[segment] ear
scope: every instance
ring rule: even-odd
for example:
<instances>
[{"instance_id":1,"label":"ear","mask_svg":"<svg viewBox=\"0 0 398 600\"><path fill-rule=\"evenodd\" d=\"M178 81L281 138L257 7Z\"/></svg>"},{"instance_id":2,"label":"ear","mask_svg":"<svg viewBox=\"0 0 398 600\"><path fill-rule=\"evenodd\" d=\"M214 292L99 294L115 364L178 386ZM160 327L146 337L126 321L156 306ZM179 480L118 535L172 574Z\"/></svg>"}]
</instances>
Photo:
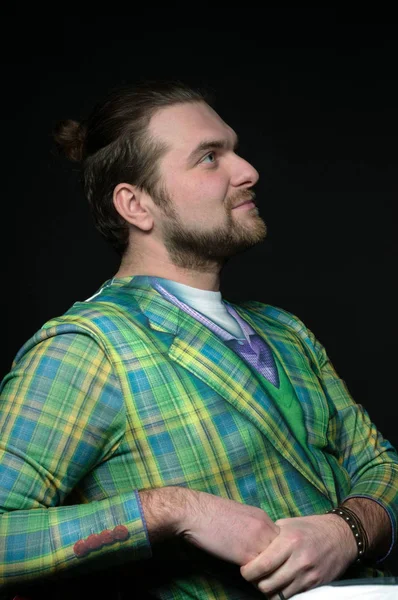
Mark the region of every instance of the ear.
<instances>
[{"instance_id":1,"label":"ear","mask_svg":"<svg viewBox=\"0 0 398 600\"><path fill-rule=\"evenodd\" d=\"M153 217L149 208L149 197L146 193L135 186L125 183L120 183L115 188L113 194L113 203L118 213L129 223L144 231L150 231L153 226Z\"/></svg>"}]
</instances>

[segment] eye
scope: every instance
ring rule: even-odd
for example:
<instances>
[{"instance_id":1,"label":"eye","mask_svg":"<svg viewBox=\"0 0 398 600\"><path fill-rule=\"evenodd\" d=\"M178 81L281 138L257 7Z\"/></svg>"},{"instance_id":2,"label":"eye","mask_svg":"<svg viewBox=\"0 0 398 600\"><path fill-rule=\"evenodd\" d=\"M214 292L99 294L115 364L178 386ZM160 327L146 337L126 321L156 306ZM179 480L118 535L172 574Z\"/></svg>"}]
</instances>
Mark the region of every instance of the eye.
<instances>
[{"instance_id":1,"label":"eye","mask_svg":"<svg viewBox=\"0 0 398 600\"><path fill-rule=\"evenodd\" d=\"M207 163L206 162L211 164L215 162L216 161L216 157L215 152L210 152L203 158L201 162L203 163Z\"/></svg>"}]
</instances>

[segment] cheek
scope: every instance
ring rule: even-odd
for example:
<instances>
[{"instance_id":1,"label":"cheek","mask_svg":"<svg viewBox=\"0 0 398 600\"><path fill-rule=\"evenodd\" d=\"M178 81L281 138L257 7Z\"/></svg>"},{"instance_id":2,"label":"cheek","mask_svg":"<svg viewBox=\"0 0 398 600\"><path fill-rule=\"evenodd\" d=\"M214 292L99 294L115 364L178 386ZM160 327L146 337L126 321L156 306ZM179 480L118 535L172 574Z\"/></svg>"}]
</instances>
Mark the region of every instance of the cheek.
<instances>
[{"instance_id":1,"label":"cheek","mask_svg":"<svg viewBox=\"0 0 398 600\"><path fill-rule=\"evenodd\" d=\"M229 191L228 180L215 171L213 172L209 171L204 174L203 172L193 173L192 172L183 177L177 176L172 172L168 173L167 189L178 212L182 218L185 218L191 221L198 218L203 222L205 214L211 212L216 216L216 210L219 215L224 215L224 211L220 211L220 207L224 207Z\"/></svg>"}]
</instances>

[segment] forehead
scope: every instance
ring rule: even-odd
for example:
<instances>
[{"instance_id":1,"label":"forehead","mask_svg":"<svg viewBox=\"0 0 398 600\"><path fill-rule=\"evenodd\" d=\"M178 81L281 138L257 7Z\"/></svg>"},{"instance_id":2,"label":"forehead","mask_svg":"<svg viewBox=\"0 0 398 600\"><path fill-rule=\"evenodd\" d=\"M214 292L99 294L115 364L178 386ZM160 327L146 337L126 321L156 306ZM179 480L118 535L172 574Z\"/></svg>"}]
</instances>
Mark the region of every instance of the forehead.
<instances>
[{"instance_id":1,"label":"forehead","mask_svg":"<svg viewBox=\"0 0 398 600\"><path fill-rule=\"evenodd\" d=\"M216 139L233 141L235 137L234 132L209 105L203 102L179 104L161 109L152 117L149 126L149 130L152 136L156 139L167 144L169 149L168 153L172 152L183 155L190 152L194 148L204 139Z\"/></svg>"}]
</instances>

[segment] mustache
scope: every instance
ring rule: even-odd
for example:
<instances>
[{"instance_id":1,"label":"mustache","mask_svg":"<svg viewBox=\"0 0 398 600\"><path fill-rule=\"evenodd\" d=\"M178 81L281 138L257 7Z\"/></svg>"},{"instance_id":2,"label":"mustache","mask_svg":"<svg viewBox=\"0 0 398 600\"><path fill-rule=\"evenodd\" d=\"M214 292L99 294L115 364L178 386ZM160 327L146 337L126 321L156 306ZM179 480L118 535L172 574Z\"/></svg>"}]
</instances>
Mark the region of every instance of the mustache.
<instances>
[{"instance_id":1,"label":"mustache","mask_svg":"<svg viewBox=\"0 0 398 600\"><path fill-rule=\"evenodd\" d=\"M255 190L247 189L245 190L239 191L234 194L227 199L227 208L232 209L241 204L247 202L254 202L255 204L256 195L254 191Z\"/></svg>"}]
</instances>

